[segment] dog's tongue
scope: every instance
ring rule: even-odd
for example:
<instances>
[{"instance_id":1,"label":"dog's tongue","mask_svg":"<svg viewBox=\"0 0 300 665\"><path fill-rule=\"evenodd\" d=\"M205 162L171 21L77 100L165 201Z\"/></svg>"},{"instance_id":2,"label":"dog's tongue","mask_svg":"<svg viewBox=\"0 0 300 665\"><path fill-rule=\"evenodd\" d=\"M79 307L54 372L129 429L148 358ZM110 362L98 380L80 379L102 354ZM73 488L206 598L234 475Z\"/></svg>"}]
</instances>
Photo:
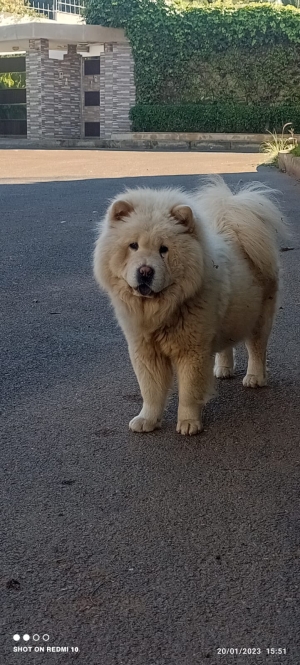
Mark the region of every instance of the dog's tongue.
<instances>
[{"instance_id":1,"label":"dog's tongue","mask_svg":"<svg viewBox=\"0 0 300 665\"><path fill-rule=\"evenodd\" d=\"M150 295L152 291L150 287L149 286L145 284L140 284L138 288L139 291L142 296L146 296Z\"/></svg>"}]
</instances>

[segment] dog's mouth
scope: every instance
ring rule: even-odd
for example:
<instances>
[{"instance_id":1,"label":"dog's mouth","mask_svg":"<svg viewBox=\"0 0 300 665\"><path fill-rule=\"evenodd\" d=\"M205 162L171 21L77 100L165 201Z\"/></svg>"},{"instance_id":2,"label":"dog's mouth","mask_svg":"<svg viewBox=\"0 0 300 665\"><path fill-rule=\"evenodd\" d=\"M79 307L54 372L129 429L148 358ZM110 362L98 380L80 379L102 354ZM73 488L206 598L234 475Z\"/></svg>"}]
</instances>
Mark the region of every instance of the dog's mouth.
<instances>
[{"instance_id":1,"label":"dog's mouth","mask_svg":"<svg viewBox=\"0 0 300 665\"><path fill-rule=\"evenodd\" d=\"M140 284L132 290L137 295L147 298L156 298L162 295L169 286L172 286L173 282L169 285L168 285L159 291L153 291L150 286L144 283Z\"/></svg>"},{"instance_id":2,"label":"dog's mouth","mask_svg":"<svg viewBox=\"0 0 300 665\"><path fill-rule=\"evenodd\" d=\"M138 286L136 289L139 294L144 297L150 297L154 295L154 293L150 287L149 285L143 283L143 284L138 285Z\"/></svg>"}]
</instances>

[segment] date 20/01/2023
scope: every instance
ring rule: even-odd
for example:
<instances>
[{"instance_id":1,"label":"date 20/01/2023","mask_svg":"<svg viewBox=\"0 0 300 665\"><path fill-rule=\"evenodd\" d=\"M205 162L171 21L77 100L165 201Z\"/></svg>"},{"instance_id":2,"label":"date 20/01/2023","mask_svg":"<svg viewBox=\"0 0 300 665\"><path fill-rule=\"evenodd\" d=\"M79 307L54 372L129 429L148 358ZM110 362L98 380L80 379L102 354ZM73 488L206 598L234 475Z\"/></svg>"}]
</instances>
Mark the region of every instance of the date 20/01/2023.
<instances>
[{"instance_id":1,"label":"date 20/01/2023","mask_svg":"<svg viewBox=\"0 0 300 665\"><path fill-rule=\"evenodd\" d=\"M260 655L264 653L269 656L276 655L287 655L287 647L267 647L263 649L258 647L257 648L251 647L218 647L217 650L217 655L251 655Z\"/></svg>"}]
</instances>

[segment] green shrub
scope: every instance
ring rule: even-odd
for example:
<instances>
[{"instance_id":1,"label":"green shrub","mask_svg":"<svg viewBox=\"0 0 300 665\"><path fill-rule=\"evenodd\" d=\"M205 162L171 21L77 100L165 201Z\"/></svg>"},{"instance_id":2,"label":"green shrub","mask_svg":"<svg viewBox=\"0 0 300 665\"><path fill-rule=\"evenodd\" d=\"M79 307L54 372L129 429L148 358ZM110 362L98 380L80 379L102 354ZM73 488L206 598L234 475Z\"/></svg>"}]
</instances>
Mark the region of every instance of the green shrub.
<instances>
[{"instance_id":1,"label":"green shrub","mask_svg":"<svg viewBox=\"0 0 300 665\"><path fill-rule=\"evenodd\" d=\"M183 104L155 105L139 104L131 109L130 116L132 123L132 131L141 132L194 132L263 133L267 130L281 131L282 127L286 121L292 122L295 131L300 133L300 104L290 104L270 105L262 104L250 105L232 102L220 102L208 103L204 102L196 104Z\"/></svg>"},{"instance_id":2,"label":"green shrub","mask_svg":"<svg viewBox=\"0 0 300 665\"><path fill-rule=\"evenodd\" d=\"M270 163L278 166L278 157L280 152L291 151L296 145L296 140L294 134L294 129L290 121L283 126L280 135L274 129L273 132L268 131L268 138L264 141L260 147L261 152L265 153L267 155L267 159L266 163Z\"/></svg>"},{"instance_id":3,"label":"green shrub","mask_svg":"<svg viewBox=\"0 0 300 665\"><path fill-rule=\"evenodd\" d=\"M300 12L295 8L261 3L240 7L209 5L205 7L188 6L180 9L166 0L86 0L86 15L87 23L124 28L131 44L135 65L136 98L138 104L199 104L203 102L235 101L235 105L252 104L278 105L283 102L300 103ZM244 120L248 111L239 110L238 118L232 118L230 124L245 127ZM253 108L251 114L251 126L262 124ZM176 110L176 124L185 124L185 115ZM214 124L220 126L220 120L217 116ZM278 121L285 122L289 114ZM194 123L189 115L189 123ZM221 125L226 121L221 117ZM273 130L271 117L270 126Z\"/></svg>"}]
</instances>

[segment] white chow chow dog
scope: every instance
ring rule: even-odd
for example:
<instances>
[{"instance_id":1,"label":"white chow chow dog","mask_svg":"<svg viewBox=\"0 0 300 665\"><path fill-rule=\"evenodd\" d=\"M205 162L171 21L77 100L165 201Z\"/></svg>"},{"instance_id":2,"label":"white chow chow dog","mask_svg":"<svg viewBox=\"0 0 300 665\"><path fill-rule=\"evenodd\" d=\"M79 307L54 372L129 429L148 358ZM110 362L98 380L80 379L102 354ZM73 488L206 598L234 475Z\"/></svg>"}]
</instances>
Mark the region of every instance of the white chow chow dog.
<instances>
[{"instance_id":1,"label":"white chow chow dog","mask_svg":"<svg viewBox=\"0 0 300 665\"><path fill-rule=\"evenodd\" d=\"M180 189L143 189L127 190L115 198L106 213L94 253L94 275L101 287L109 294L119 323L128 343L130 357L140 388L143 400L142 411L128 423L134 432L148 432L160 427L169 389L173 382L173 374L177 373L179 396L177 433L193 435L202 430L202 407L213 393L213 377L224 378L232 376L234 369L233 348L243 340L248 350L248 367L242 385L253 388L266 385L266 349L275 313L279 280L279 266L276 233L285 235L286 226L280 211L272 201L273 191L260 184L249 184L234 195L221 178L216 177L196 193L188 193Z\"/></svg>"}]
</instances>

